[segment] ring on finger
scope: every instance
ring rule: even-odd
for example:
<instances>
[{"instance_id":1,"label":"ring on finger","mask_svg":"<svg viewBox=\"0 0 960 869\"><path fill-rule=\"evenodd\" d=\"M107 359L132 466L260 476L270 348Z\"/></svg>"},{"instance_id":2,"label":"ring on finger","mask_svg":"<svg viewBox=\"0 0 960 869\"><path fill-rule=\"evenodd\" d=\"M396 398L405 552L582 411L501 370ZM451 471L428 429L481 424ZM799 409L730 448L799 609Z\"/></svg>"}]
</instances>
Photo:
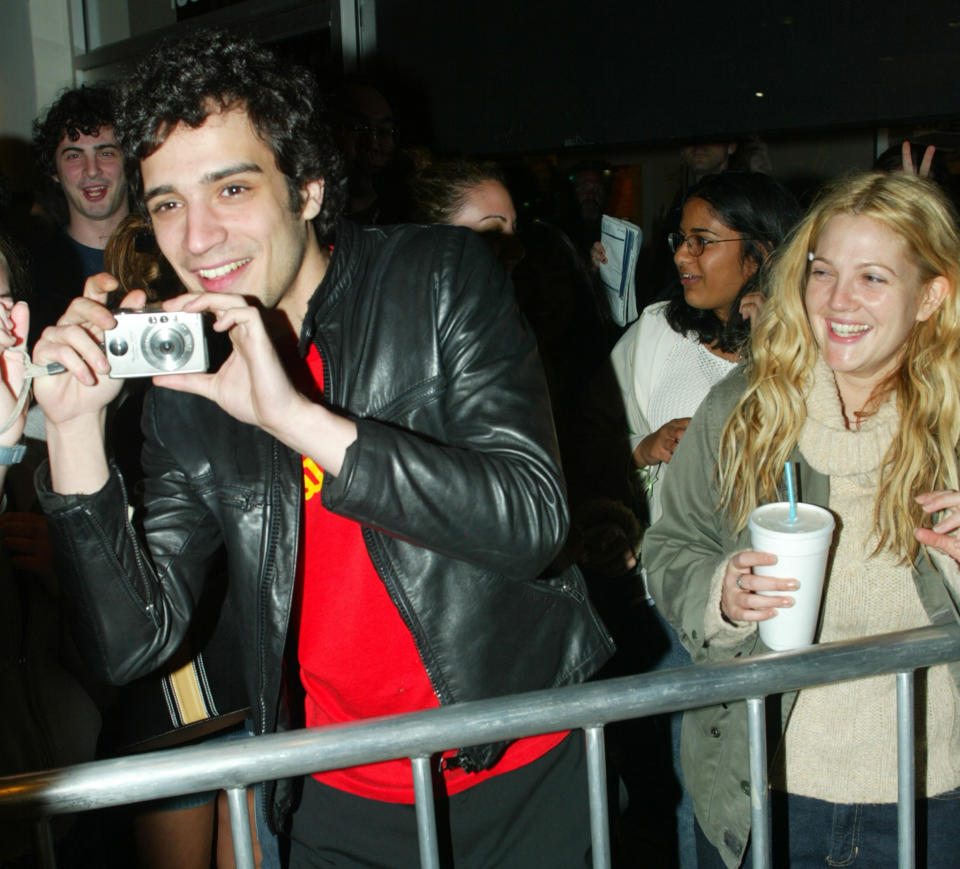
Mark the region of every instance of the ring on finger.
<instances>
[{"instance_id":1,"label":"ring on finger","mask_svg":"<svg viewBox=\"0 0 960 869\"><path fill-rule=\"evenodd\" d=\"M744 590L744 588L742 582L742 574L738 575L736 580L736 584L739 589Z\"/></svg>"}]
</instances>

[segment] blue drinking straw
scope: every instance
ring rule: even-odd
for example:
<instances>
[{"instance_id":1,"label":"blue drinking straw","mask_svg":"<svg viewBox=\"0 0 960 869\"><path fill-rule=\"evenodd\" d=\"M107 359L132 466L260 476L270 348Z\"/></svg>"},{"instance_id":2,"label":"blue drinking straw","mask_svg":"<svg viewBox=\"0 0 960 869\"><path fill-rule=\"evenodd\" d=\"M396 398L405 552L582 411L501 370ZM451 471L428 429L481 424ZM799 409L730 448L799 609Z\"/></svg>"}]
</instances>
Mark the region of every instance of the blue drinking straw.
<instances>
[{"instance_id":1,"label":"blue drinking straw","mask_svg":"<svg viewBox=\"0 0 960 869\"><path fill-rule=\"evenodd\" d=\"M787 489L789 505L789 514L788 521L796 521L796 498L793 465L790 461L785 464L785 477Z\"/></svg>"}]
</instances>

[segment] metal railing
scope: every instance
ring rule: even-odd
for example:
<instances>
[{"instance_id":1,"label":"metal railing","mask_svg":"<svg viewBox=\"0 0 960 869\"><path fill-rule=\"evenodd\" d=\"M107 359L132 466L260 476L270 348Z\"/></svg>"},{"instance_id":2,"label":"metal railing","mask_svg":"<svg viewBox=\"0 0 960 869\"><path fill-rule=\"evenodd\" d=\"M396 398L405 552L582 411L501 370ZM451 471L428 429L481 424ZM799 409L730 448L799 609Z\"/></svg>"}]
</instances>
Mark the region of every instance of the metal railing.
<instances>
[{"instance_id":1,"label":"metal railing","mask_svg":"<svg viewBox=\"0 0 960 869\"><path fill-rule=\"evenodd\" d=\"M247 784L403 757L412 759L422 869L437 869L440 865L431 785L431 756L448 749L576 728L585 732L594 868L605 869L611 862L607 807L604 736L604 724L745 699L747 703L750 753L753 867L771 866L771 832L763 709L764 697L818 685L895 672L898 702L899 867L911 869L915 864L913 675L915 670L960 659L960 625L922 628L855 641L827 644L800 651L777 653L461 704L403 716L392 716L349 724L162 751L0 779L0 813L35 820L39 829L37 852L44 866L54 866L45 817L217 789L227 789L237 867L254 866L245 792Z\"/></svg>"}]
</instances>

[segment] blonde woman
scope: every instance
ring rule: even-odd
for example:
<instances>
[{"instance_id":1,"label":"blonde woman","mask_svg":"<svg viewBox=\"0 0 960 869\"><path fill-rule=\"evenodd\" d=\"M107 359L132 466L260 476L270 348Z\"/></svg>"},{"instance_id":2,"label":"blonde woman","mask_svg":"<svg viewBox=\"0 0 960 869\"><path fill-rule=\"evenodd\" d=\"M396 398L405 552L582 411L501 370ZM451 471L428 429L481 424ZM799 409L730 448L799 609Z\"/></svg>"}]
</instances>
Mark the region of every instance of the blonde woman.
<instances>
[{"instance_id":1,"label":"blonde woman","mask_svg":"<svg viewBox=\"0 0 960 869\"><path fill-rule=\"evenodd\" d=\"M762 652L756 622L773 617L791 598L759 595L758 591L789 591L796 582L757 576L752 567L776 561L772 554L750 551L746 520L755 505L784 498L782 475L786 460L798 462L802 499L829 508L838 520L822 611L819 641L851 639L955 619L960 598L958 441L960 437L960 243L956 215L942 192L928 180L907 175L869 174L845 179L825 192L774 258L766 281L769 298L752 333L750 361L714 388L688 427L665 477L662 519L648 531L644 552L652 593L697 663ZM783 699L783 732L770 773L774 790L776 866L897 866L895 682L889 676L809 689ZM749 842L750 812L744 703L694 710L684 716L683 772L695 803L700 868L741 866ZM960 828L960 666L931 667L919 694L925 704L918 726L918 791L922 799L919 867L956 867L955 831Z\"/></svg>"}]
</instances>

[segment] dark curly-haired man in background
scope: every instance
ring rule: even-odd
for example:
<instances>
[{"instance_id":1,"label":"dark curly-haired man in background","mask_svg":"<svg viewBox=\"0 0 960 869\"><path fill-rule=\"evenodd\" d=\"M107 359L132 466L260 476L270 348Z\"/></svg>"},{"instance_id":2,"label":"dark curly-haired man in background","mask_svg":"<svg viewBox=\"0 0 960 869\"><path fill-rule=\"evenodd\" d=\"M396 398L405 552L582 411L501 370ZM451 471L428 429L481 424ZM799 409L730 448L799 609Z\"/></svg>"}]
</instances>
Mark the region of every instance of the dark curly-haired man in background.
<instances>
[{"instance_id":1,"label":"dark curly-haired man in background","mask_svg":"<svg viewBox=\"0 0 960 869\"><path fill-rule=\"evenodd\" d=\"M114 132L115 94L109 85L95 84L64 91L34 124L33 148L42 186L42 202L59 228L54 232L31 245L30 255L33 278L30 343L34 342L44 327L55 323L72 299L81 292L86 278L103 270L103 251L112 232L129 212L128 192L122 155Z\"/></svg>"}]
</instances>

